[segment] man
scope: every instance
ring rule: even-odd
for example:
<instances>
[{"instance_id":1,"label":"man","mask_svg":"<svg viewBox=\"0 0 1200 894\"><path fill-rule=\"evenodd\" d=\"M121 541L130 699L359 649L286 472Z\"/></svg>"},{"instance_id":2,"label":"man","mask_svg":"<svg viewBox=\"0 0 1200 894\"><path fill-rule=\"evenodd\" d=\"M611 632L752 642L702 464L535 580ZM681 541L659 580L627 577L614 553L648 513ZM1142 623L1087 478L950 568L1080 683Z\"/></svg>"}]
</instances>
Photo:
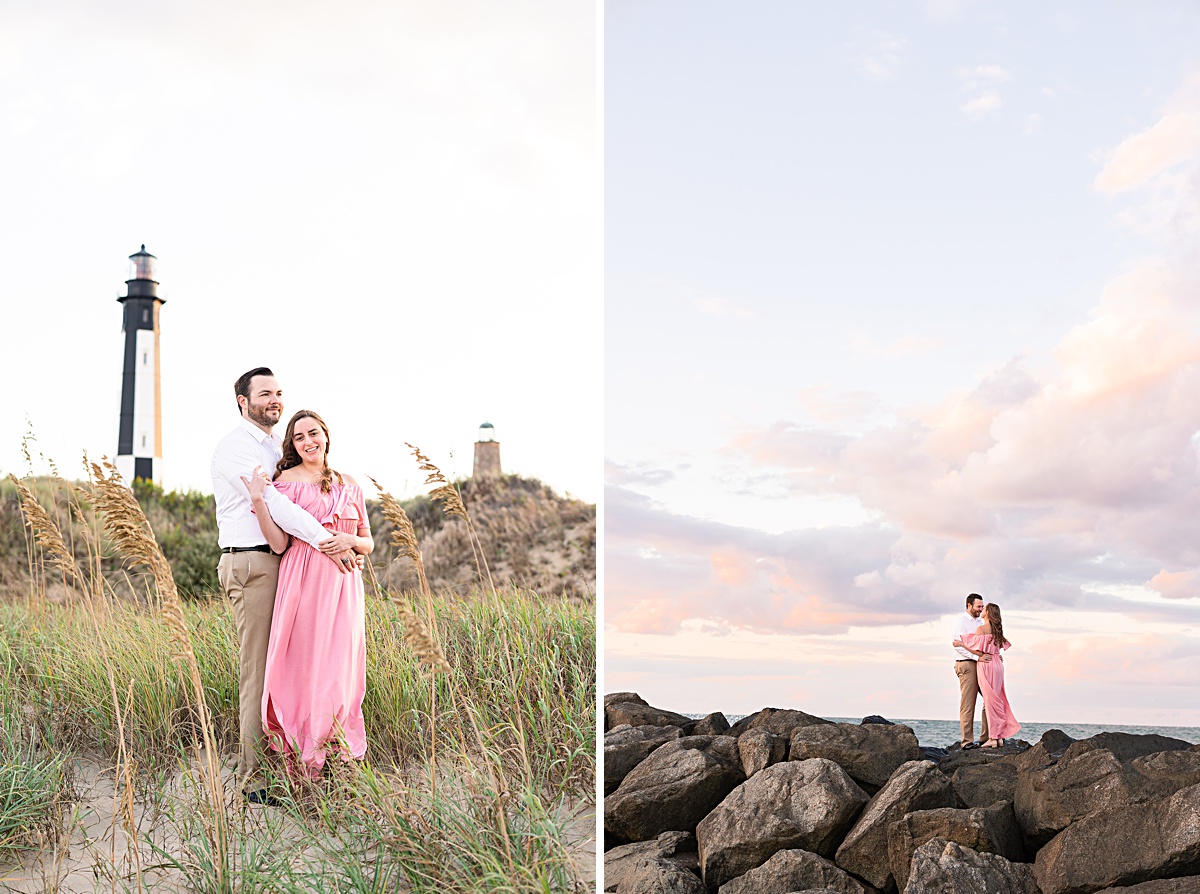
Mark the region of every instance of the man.
<instances>
[{"instance_id":1,"label":"man","mask_svg":"<svg viewBox=\"0 0 1200 894\"><path fill-rule=\"evenodd\" d=\"M960 686L960 741L964 749L976 748L988 739L988 724L986 706L981 712L981 732L979 742L975 741L973 735L975 706L979 691L976 661L992 659L987 653L970 650L963 646L954 646L957 656L955 670ZM953 630L956 643L964 633L974 633L981 623L984 601L980 595L972 593L966 597L966 611L955 618Z\"/></svg>"},{"instance_id":2,"label":"man","mask_svg":"<svg viewBox=\"0 0 1200 894\"><path fill-rule=\"evenodd\" d=\"M240 376L234 386L241 422L216 445L211 465L221 556L218 572L221 585L233 605L239 639L239 745L238 776L244 794L251 803L272 803L257 768L263 741L261 714L264 671L275 597L280 557L272 552L253 513L246 483L248 476L273 473L282 454L281 440L271 432L283 410L281 389L270 368L258 367ZM283 530L327 554L346 573L355 567L349 552L321 546L332 542L331 535L315 518L269 487L264 496L272 518Z\"/></svg>"}]
</instances>

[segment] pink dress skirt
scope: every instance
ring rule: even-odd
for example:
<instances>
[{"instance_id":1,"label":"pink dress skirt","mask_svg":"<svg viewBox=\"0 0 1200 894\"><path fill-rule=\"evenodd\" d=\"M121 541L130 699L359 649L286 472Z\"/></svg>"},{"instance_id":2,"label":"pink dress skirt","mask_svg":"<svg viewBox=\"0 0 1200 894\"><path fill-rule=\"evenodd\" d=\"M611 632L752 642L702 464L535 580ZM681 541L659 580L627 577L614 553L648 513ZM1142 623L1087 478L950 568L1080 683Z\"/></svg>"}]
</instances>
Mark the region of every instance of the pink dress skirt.
<instances>
[{"instance_id":1,"label":"pink dress skirt","mask_svg":"<svg viewBox=\"0 0 1200 894\"><path fill-rule=\"evenodd\" d=\"M969 633L961 635L962 642L969 648L992 655L992 661L977 661L977 676L986 711L990 737L1000 739L1012 738L1022 728L1015 718L1005 692L1004 667L999 648L990 633L979 634ZM1012 644L1005 642L1003 649L1008 649Z\"/></svg>"},{"instance_id":2,"label":"pink dress skirt","mask_svg":"<svg viewBox=\"0 0 1200 894\"><path fill-rule=\"evenodd\" d=\"M303 541L293 538L280 563L277 590L265 668L262 708L263 728L272 749L285 754L291 772L302 771L316 779L331 751L346 759L361 759L366 753L366 740L362 704L365 692L365 661L364 590L361 572L342 573L331 559ZM330 493L323 493L317 484L276 481L274 487L332 531L355 534L368 524L363 493L359 486L332 484Z\"/></svg>"}]
</instances>

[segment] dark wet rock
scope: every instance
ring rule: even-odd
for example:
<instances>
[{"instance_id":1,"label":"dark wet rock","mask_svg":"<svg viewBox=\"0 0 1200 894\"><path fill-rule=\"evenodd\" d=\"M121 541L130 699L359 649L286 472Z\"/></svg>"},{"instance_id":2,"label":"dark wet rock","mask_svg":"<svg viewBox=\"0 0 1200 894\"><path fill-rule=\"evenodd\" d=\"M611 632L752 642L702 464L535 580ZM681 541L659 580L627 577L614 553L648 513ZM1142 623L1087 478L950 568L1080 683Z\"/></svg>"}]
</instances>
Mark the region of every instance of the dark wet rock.
<instances>
[{"instance_id":1,"label":"dark wet rock","mask_svg":"<svg viewBox=\"0 0 1200 894\"><path fill-rule=\"evenodd\" d=\"M735 739L724 736L694 736L668 742L654 751L628 774L616 791L604 799L604 827L611 835L629 841L641 841L654 838L664 831L690 831L744 779Z\"/></svg>"},{"instance_id":2,"label":"dark wet rock","mask_svg":"<svg viewBox=\"0 0 1200 894\"><path fill-rule=\"evenodd\" d=\"M1076 740L1061 730L1057 729L1050 729L1043 734L1039 742L1050 755L1057 757Z\"/></svg>"},{"instance_id":3,"label":"dark wet rock","mask_svg":"<svg viewBox=\"0 0 1200 894\"><path fill-rule=\"evenodd\" d=\"M718 894L787 894L819 891L837 894L869 894L869 890L858 881L825 858L804 850L792 849L777 852L766 862L721 886Z\"/></svg>"},{"instance_id":4,"label":"dark wet rock","mask_svg":"<svg viewBox=\"0 0 1200 894\"><path fill-rule=\"evenodd\" d=\"M722 712L714 712L702 718L696 722L692 731L692 735L726 735L730 728L729 722Z\"/></svg>"},{"instance_id":5,"label":"dark wet rock","mask_svg":"<svg viewBox=\"0 0 1200 894\"><path fill-rule=\"evenodd\" d=\"M1059 761L1048 766L1028 770L1019 774L1015 795L1015 808L1018 821L1027 839L1035 846L1041 846L1073 822L1103 808L1130 804L1131 789L1126 768L1108 750L1086 750L1072 754L1069 748Z\"/></svg>"},{"instance_id":6,"label":"dark wet rock","mask_svg":"<svg viewBox=\"0 0 1200 894\"><path fill-rule=\"evenodd\" d=\"M696 840L692 832L671 831L662 833L656 839L619 846L604 853L604 891L609 892L617 891L619 884L638 862L648 859L670 859L682 868L690 871L699 879L699 869Z\"/></svg>"},{"instance_id":7,"label":"dark wet rock","mask_svg":"<svg viewBox=\"0 0 1200 894\"><path fill-rule=\"evenodd\" d=\"M828 725L832 722L797 710L772 708L768 707L744 718L733 725L727 733L732 736L740 736L751 730L760 729L789 738L795 729L816 725Z\"/></svg>"},{"instance_id":8,"label":"dark wet rock","mask_svg":"<svg viewBox=\"0 0 1200 894\"><path fill-rule=\"evenodd\" d=\"M1031 750L1027 744L1019 740L1009 740L1004 746L997 748L976 748L964 750L957 742L946 749L946 755L938 761L939 768L950 777L960 768L964 766L980 765L989 766L1001 763L1015 763Z\"/></svg>"},{"instance_id":9,"label":"dark wet rock","mask_svg":"<svg viewBox=\"0 0 1200 894\"><path fill-rule=\"evenodd\" d=\"M1120 732L1103 732L1089 738L1075 741L1065 751L1061 759L1069 759L1075 755L1092 750L1105 750L1111 752L1120 762L1130 762L1136 758L1163 751L1186 750L1192 747L1191 743L1176 738L1152 734L1143 735Z\"/></svg>"},{"instance_id":10,"label":"dark wet rock","mask_svg":"<svg viewBox=\"0 0 1200 894\"><path fill-rule=\"evenodd\" d=\"M1137 774L1133 784L1138 793L1151 797L1165 797L1183 788L1200 783L1200 751L1189 749L1159 752L1136 758L1130 762L1130 768Z\"/></svg>"},{"instance_id":11,"label":"dark wet rock","mask_svg":"<svg viewBox=\"0 0 1200 894\"><path fill-rule=\"evenodd\" d=\"M605 796L615 791L628 773L657 748L668 741L682 738L682 731L677 727L644 726L636 727L622 725L605 734L604 741L604 776Z\"/></svg>"},{"instance_id":12,"label":"dark wet rock","mask_svg":"<svg viewBox=\"0 0 1200 894\"><path fill-rule=\"evenodd\" d=\"M1023 862L1026 858L1024 843L1010 803L1004 802L985 808L942 808L912 812L888 825L888 849L890 866L898 888L902 890L907 884L913 853L922 845L935 838L956 842L979 853L994 853L1014 862Z\"/></svg>"},{"instance_id":13,"label":"dark wet rock","mask_svg":"<svg viewBox=\"0 0 1200 894\"><path fill-rule=\"evenodd\" d=\"M893 725L893 722L879 715L870 715L862 719L861 724Z\"/></svg>"},{"instance_id":14,"label":"dark wet rock","mask_svg":"<svg viewBox=\"0 0 1200 894\"><path fill-rule=\"evenodd\" d=\"M873 792L885 784L901 764L920 759L920 750L915 735L909 727L901 725L826 724L803 727L795 730L791 736L789 756L792 761L814 758L826 758L839 764L856 781Z\"/></svg>"},{"instance_id":15,"label":"dark wet rock","mask_svg":"<svg viewBox=\"0 0 1200 894\"><path fill-rule=\"evenodd\" d=\"M902 765L871 800L836 852L834 863L879 889L886 889L894 884L889 857L888 826L910 812L955 806L955 798L950 782L931 761L912 761Z\"/></svg>"},{"instance_id":16,"label":"dark wet rock","mask_svg":"<svg viewBox=\"0 0 1200 894\"><path fill-rule=\"evenodd\" d=\"M1200 784L1180 790L1170 797L1129 805L1112 806L1075 821L1038 851L1035 862L1035 873L1043 894L1087 894L1119 885L1129 885L1155 879L1200 874Z\"/></svg>"},{"instance_id":17,"label":"dark wet rock","mask_svg":"<svg viewBox=\"0 0 1200 894\"><path fill-rule=\"evenodd\" d=\"M826 857L831 856L867 801L867 796L837 764L822 759L777 764L758 773L732 791L699 825L696 831L702 876L707 886L712 890L762 864L778 851L800 849Z\"/></svg>"},{"instance_id":18,"label":"dark wet rock","mask_svg":"<svg viewBox=\"0 0 1200 894\"><path fill-rule=\"evenodd\" d=\"M1018 774L1017 767L1011 762L1006 761L987 764L970 764L959 767L950 779L959 802L965 807L984 807L1004 801L1014 803Z\"/></svg>"},{"instance_id":19,"label":"dark wet rock","mask_svg":"<svg viewBox=\"0 0 1200 894\"><path fill-rule=\"evenodd\" d=\"M1028 864L1012 862L996 854L978 852L957 843L936 838L927 842L914 852L908 882L903 894L1040 894L1032 869Z\"/></svg>"},{"instance_id":20,"label":"dark wet rock","mask_svg":"<svg viewBox=\"0 0 1200 894\"><path fill-rule=\"evenodd\" d=\"M747 779L765 768L786 760L788 749L787 738L759 729L748 731L737 739L743 771Z\"/></svg>"},{"instance_id":21,"label":"dark wet rock","mask_svg":"<svg viewBox=\"0 0 1200 894\"><path fill-rule=\"evenodd\" d=\"M935 764L939 762L947 756L948 752L946 748L930 746L920 746L921 760L932 760Z\"/></svg>"},{"instance_id":22,"label":"dark wet rock","mask_svg":"<svg viewBox=\"0 0 1200 894\"><path fill-rule=\"evenodd\" d=\"M672 860L657 858L643 858L629 871L616 889L617 894L708 894L707 890L698 876L682 868Z\"/></svg>"}]
</instances>

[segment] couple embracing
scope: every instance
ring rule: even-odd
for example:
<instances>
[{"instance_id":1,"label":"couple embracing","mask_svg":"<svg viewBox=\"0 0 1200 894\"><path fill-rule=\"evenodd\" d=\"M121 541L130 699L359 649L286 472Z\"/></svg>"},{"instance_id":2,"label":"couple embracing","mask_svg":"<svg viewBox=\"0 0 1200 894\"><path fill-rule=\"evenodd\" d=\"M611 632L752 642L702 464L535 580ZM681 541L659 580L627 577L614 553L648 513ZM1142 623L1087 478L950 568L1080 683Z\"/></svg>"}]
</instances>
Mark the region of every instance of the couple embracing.
<instances>
[{"instance_id":1,"label":"couple embracing","mask_svg":"<svg viewBox=\"0 0 1200 894\"><path fill-rule=\"evenodd\" d=\"M365 690L364 593L361 568L372 547L363 492L354 480L329 468L329 431L319 414L304 409L291 416L282 440L272 432L283 413L282 390L270 368L258 367L237 378L234 389L241 418L237 427L217 444L211 467L221 552L218 578L234 609L239 641L239 743L238 778L250 803L273 803L259 768L264 743L284 757L290 772L317 777L330 751L361 760L367 749L362 707Z\"/></svg>"},{"instance_id":2,"label":"couple embracing","mask_svg":"<svg viewBox=\"0 0 1200 894\"><path fill-rule=\"evenodd\" d=\"M1006 738L1013 736L1022 728L1013 715L1005 690L1002 652L1012 645L1005 637L1000 609L994 602L986 605L980 595L972 593L966 597L966 612L956 617L953 628L956 637L952 644L957 655L955 669L960 685L960 741L964 749L1001 746ZM984 705L981 717L981 731L979 743L973 737L975 703L979 694L983 695Z\"/></svg>"}]
</instances>

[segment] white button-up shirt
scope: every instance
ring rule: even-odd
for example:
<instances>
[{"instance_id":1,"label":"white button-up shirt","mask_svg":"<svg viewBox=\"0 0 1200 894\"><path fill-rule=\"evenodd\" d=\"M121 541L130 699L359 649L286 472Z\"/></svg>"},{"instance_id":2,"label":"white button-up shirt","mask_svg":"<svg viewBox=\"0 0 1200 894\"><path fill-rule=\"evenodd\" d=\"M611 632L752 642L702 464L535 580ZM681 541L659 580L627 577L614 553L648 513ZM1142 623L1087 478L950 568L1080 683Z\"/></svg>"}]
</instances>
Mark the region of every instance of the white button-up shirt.
<instances>
[{"instance_id":1,"label":"white button-up shirt","mask_svg":"<svg viewBox=\"0 0 1200 894\"><path fill-rule=\"evenodd\" d=\"M237 427L219 442L213 454L211 469L218 527L218 541L221 548L236 547L242 548L267 544L252 508L252 503L247 489L241 478L250 478L256 466L260 466L270 477L282 455L281 439L273 434L267 434L244 417ZM264 498L272 518L281 529L315 547L333 535L310 514L269 486L265 488Z\"/></svg>"},{"instance_id":2,"label":"white button-up shirt","mask_svg":"<svg viewBox=\"0 0 1200 894\"><path fill-rule=\"evenodd\" d=\"M952 632L955 638L959 638L964 634L973 634L983 622L983 616L974 619L965 609L956 619L952 627ZM958 659L977 660L977 656L963 647L955 647Z\"/></svg>"}]
</instances>

